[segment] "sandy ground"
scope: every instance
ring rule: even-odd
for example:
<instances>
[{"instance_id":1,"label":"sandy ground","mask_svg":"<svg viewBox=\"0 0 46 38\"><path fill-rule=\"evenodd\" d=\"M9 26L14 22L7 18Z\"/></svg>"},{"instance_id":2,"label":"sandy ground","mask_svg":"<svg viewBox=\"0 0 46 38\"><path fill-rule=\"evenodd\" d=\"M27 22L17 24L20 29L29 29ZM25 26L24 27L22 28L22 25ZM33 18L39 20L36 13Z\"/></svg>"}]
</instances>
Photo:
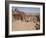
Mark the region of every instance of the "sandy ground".
<instances>
[{"instance_id":1,"label":"sandy ground","mask_svg":"<svg viewBox=\"0 0 46 38\"><path fill-rule=\"evenodd\" d=\"M20 31L25 30L35 30L36 28L35 29L36 23L32 22L34 21L30 22L29 22L17 21L14 20L12 24L12 28L14 29L11 30L15 31L19 31L22 30Z\"/></svg>"}]
</instances>

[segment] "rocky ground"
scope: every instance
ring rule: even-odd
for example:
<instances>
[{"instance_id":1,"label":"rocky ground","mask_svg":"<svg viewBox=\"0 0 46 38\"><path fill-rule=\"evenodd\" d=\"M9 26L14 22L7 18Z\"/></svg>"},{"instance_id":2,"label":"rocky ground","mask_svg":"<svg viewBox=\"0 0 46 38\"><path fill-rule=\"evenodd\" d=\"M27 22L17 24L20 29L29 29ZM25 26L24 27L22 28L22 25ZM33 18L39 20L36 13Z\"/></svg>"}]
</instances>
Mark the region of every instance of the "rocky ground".
<instances>
[{"instance_id":1,"label":"rocky ground","mask_svg":"<svg viewBox=\"0 0 46 38\"><path fill-rule=\"evenodd\" d=\"M12 29L13 31L24 31L24 30L39 30L40 29L40 17L39 16L32 16L31 18L30 17L28 17L23 20L20 19L19 20L16 20L16 18L14 16L12 17ZM32 19L32 18L34 18ZM28 20L29 19L29 20ZM24 21L25 20L25 21Z\"/></svg>"}]
</instances>

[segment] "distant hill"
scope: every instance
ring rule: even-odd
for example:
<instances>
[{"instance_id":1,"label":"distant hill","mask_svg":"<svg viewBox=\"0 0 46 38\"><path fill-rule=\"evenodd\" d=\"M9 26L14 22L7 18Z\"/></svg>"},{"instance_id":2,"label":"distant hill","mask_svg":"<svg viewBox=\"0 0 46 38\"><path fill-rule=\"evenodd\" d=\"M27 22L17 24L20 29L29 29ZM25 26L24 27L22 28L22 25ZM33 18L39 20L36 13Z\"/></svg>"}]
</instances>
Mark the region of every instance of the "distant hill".
<instances>
[{"instance_id":1,"label":"distant hill","mask_svg":"<svg viewBox=\"0 0 46 38\"><path fill-rule=\"evenodd\" d=\"M30 15L40 15L40 13L27 13L18 11L17 13L16 11L13 13L17 14L21 14Z\"/></svg>"}]
</instances>

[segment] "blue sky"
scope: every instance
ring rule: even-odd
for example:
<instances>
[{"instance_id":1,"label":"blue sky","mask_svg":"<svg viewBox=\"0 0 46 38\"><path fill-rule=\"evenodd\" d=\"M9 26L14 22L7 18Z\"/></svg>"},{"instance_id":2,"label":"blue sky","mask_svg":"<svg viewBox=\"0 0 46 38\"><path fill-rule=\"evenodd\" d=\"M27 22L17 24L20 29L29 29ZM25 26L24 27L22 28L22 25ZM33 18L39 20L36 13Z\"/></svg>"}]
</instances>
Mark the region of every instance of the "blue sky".
<instances>
[{"instance_id":1,"label":"blue sky","mask_svg":"<svg viewBox=\"0 0 46 38\"><path fill-rule=\"evenodd\" d=\"M14 7L16 8L20 11L27 13L40 13L40 8L30 7Z\"/></svg>"}]
</instances>

